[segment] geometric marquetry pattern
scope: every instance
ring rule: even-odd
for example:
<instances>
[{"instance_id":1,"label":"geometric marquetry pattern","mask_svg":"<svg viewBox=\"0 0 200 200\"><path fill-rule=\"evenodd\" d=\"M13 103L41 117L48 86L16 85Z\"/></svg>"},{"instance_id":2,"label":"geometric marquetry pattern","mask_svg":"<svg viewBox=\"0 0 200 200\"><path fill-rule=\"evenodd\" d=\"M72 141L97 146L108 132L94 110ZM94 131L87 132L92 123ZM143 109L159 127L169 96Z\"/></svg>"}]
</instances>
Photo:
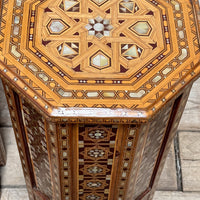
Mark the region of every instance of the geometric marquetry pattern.
<instances>
[{"instance_id":1,"label":"geometric marquetry pattern","mask_svg":"<svg viewBox=\"0 0 200 200\"><path fill-rule=\"evenodd\" d=\"M58 34L58 35L60 34L69 28L69 26L61 20L53 19L52 18L47 26L47 28L51 35L52 34Z\"/></svg>"},{"instance_id":2,"label":"geometric marquetry pattern","mask_svg":"<svg viewBox=\"0 0 200 200\"><path fill-rule=\"evenodd\" d=\"M167 124L170 117L170 113L172 108L172 103L169 103L156 117L150 124L148 135L143 155L142 154L142 159L138 175L137 174L136 186L134 190L134 194L133 198L135 199L136 198L143 192L148 188L155 164L159 151L162 142L165 134ZM162 117L162 121L158 119ZM142 175L145 173L145 176Z\"/></svg>"},{"instance_id":3,"label":"geometric marquetry pattern","mask_svg":"<svg viewBox=\"0 0 200 200\"><path fill-rule=\"evenodd\" d=\"M128 198L133 197L133 199L135 199L140 195L147 189L148 189L152 175L154 168L155 163L161 146L168 122L170 115L170 114L172 107L172 102L169 102L156 116L150 124L147 134L148 134L144 151L142 155L142 159L138 173L136 177L136 170L137 170L133 164L133 169L132 169L131 174L133 181L135 178L137 179L133 182L132 183L130 178L129 187L126 194ZM137 165L138 164L138 160L134 160L133 163ZM137 154L140 154L141 150L142 149L137 149ZM143 137L141 142L145 141L144 135ZM162 121L158 119L162 117ZM145 176L142 175L145 173ZM135 189L134 187L135 184Z\"/></svg>"},{"instance_id":4,"label":"geometric marquetry pattern","mask_svg":"<svg viewBox=\"0 0 200 200\"><path fill-rule=\"evenodd\" d=\"M143 50L139 47L137 45L131 44L122 44L121 47L121 52L123 56L124 57L128 60L136 59L137 58L141 56Z\"/></svg>"},{"instance_id":5,"label":"geometric marquetry pattern","mask_svg":"<svg viewBox=\"0 0 200 200\"><path fill-rule=\"evenodd\" d=\"M47 147L46 134L45 124L44 119L41 114L40 114L28 103L24 100L22 100L22 109L26 127L27 141L29 148L33 165L33 168L35 175L37 187L39 190L50 198L52 198L52 186L50 168L50 164Z\"/></svg>"},{"instance_id":6,"label":"geometric marquetry pattern","mask_svg":"<svg viewBox=\"0 0 200 200\"><path fill-rule=\"evenodd\" d=\"M49 0L45 1L29 2L25 5L23 0L15 0L13 3L14 6L7 9L6 1L3 2L0 38L0 50L2 55L1 60L15 71L18 77L24 80L26 84L32 88L40 94L41 98L49 102L53 106L57 106L59 102L63 102L58 106L76 107L125 107L133 109L141 107L149 109L153 102L159 100L161 95L165 96L163 88L155 94L153 88L162 83L164 79L166 83L166 90L170 91L170 95L175 95L171 92L172 87L180 80L179 85L184 78L184 74L190 75L189 68L186 73L179 73L175 74L175 71L192 56L194 52L198 56L199 52L197 22L195 16L195 11L189 3L189 0L186 1L189 15L188 17L180 0L172 1L152 1L124 0L117 2L117 5L111 4L109 0L89 0L85 7L82 2L77 0L69 0L55 1L54 4L49 4ZM150 99L142 105L138 105L135 99L140 99L149 94L149 92L153 92ZM107 103L106 98L120 99L122 103L118 104ZM9 13L13 13L12 24L9 26L6 21L9 17ZM155 73L148 73L159 66L160 68L162 63L162 70ZM70 100L71 98L80 99L81 104ZM97 103L93 104L94 99L98 100L102 99L102 104ZM172 43L176 40L177 48L172 48ZM169 15L168 8L174 9L172 15ZM86 86L85 90L79 88L80 84ZM121 85L126 85L126 90L121 90ZM53 97L65 100L63 101L56 101ZM62 96L58 91L63 90L63 94L69 94ZM137 84L137 88L131 87L137 82L141 84ZM164 64L162 62L170 57L168 62ZM197 66L197 58L194 62L195 69ZM24 15L23 10L31 10ZM38 80L43 84L38 84L33 79ZM146 74L152 75L145 80ZM24 28L23 22L27 22L26 28ZM190 47L192 43L194 44L194 50ZM128 99L130 99L134 102L129 104ZM173 73L177 76L168 76ZM171 26L170 20L174 20ZM177 52L173 52L173 49L177 49ZM170 77L176 77L172 81ZM17 85L20 80L16 80ZM107 96L108 89L110 94ZM173 33L170 27L173 27ZM189 61L188 66L192 63Z\"/></svg>"},{"instance_id":7,"label":"geometric marquetry pattern","mask_svg":"<svg viewBox=\"0 0 200 200\"><path fill-rule=\"evenodd\" d=\"M59 167L59 162L60 158L58 152L58 146L57 133L57 129L56 123L48 122L47 123L47 137L49 149L51 149L51 151L49 151L51 162L50 161L52 176L53 184L53 199L60 200L61 198L61 192L60 188L61 188L60 184Z\"/></svg>"},{"instance_id":8,"label":"geometric marquetry pattern","mask_svg":"<svg viewBox=\"0 0 200 200\"><path fill-rule=\"evenodd\" d=\"M165 148L165 152L163 153L162 158L160 162L160 164L156 175L155 180L153 184L152 192L151 193L149 199L153 199L153 196L157 186L159 179L160 176L165 163L165 161L166 159L171 146L172 140L173 140L176 133L177 133L177 129L186 104L190 93L191 87L193 85L189 84L185 89L185 90L181 98L179 103L179 107L174 120L172 126L167 143Z\"/></svg>"},{"instance_id":9,"label":"geometric marquetry pattern","mask_svg":"<svg viewBox=\"0 0 200 200\"><path fill-rule=\"evenodd\" d=\"M115 193L111 195L115 200L132 199L137 199L141 198L146 200L152 197L164 161L167 155L166 151L159 159L161 146L165 145L168 150L174 134L177 128L183 110L186 103L190 86L185 89L184 93L180 99L180 105L177 112L173 105L179 105L179 101L173 99L150 120L148 124L139 125L134 124L129 126L125 124L121 136L116 140L117 129L122 126L112 125L77 125L75 131L66 123L58 124L49 122L26 101L20 98L22 109L26 135L36 181L36 188L51 199L60 200L60 183L62 188L62 199L69 200L73 197L73 191L78 190L80 200L108 200L110 187L114 185L110 177L115 178L116 186L114 189ZM26 160L24 157L24 149L23 145L24 141L21 141L20 131L17 117L16 107L12 91L6 84L5 89L12 118L19 150L29 191L30 199L33 200L31 188L35 189L35 186L31 185L27 172ZM166 141L166 129L169 125L169 118L173 116L173 112L176 114ZM70 167L74 162L78 163L78 174L70 173L74 170L76 173L77 169L71 169ZM78 187L72 188L72 181L77 178ZM156 169L156 173L155 182L152 182L152 178ZM70 146L74 140L77 145L73 145L70 151ZM117 176L113 176L116 166ZM159 169L154 165L160 163ZM78 140L72 136L78 135ZM79 152L72 151L77 148ZM146 190L153 187L152 191ZM44 165L41 164L41 158L44 163ZM48 192L53 193L51 197ZM50 176L50 166L51 168L51 179ZM162 121L158 120L162 117ZM57 167L60 166L60 171ZM20 116L19 107L18 111Z\"/></svg>"},{"instance_id":10,"label":"geometric marquetry pattern","mask_svg":"<svg viewBox=\"0 0 200 200\"><path fill-rule=\"evenodd\" d=\"M116 196L117 200L121 200L125 199L125 194L128 181L128 180L130 176L130 171L132 164L135 151L136 143L136 137L138 127L137 127L134 125L132 125L128 130L126 138L125 137L125 142L122 146L123 150L124 148L123 154L121 153L123 157L123 158L120 162L119 166L120 170L118 174L119 178L117 192Z\"/></svg>"},{"instance_id":11,"label":"geometric marquetry pattern","mask_svg":"<svg viewBox=\"0 0 200 200\"><path fill-rule=\"evenodd\" d=\"M78 0L62 0L60 5L59 6L63 11L68 12L79 12L80 6L80 4Z\"/></svg>"},{"instance_id":12,"label":"geometric marquetry pattern","mask_svg":"<svg viewBox=\"0 0 200 200\"><path fill-rule=\"evenodd\" d=\"M193 45L195 52L195 54L198 54L200 51L200 47L199 49L200 43L200 39L197 37L200 37L200 33L198 32L200 32L198 28L200 28L200 4L198 0L194 0L193 3L194 1L194 7L196 7L197 16L199 20L199 23L197 24L195 24L195 17L193 7L191 4L187 6L189 10L190 26L192 30L193 40Z\"/></svg>"},{"instance_id":13,"label":"geometric marquetry pattern","mask_svg":"<svg viewBox=\"0 0 200 200\"><path fill-rule=\"evenodd\" d=\"M140 9L136 2L134 1L128 0L124 0L120 2L119 7L119 12L122 13L135 13Z\"/></svg>"},{"instance_id":14,"label":"geometric marquetry pattern","mask_svg":"<svg viewBox=\"0 0 200 200\"><path fill-rule=\"evenodd\" d=\"M130 27L129 28L129 29L139 35L143 35L146 36L144 35L148 36L150 33L152 29L149 23L144 21L139 21L137 22L133 25Z\"/></svg>"},{"instance_id":15,"label":"geometric marquetry pattern","mask_svg":"<svg viewBox=\"0 0 200 200\"><path fill-rule=\"evenodd\" d=\"M71 191L70 182L71 174L70 172L71 170L69 162L70 153L69 144L69 127L65 124L60 124L59 127L59 139L60 157L59 156L60 163L61 177L62 195L62 199L67 200L71 200ZM73 140L72 137L71 140Z\"/></svg>"},{"instance_id":16,"label":"geometric marquetry pattern","mask_svg":"<svg viewBox=\"0 0 200 200\"><path fill-rule=\"evenodd\" d=\"M15 135L16 140L18 148L19 154L21 161L23 171L27 189L28 191L29 200L35 200L32 190L33 185L32 178L29 173L28 169L27 152L25 149L25 145L23 140L21 127L20 127L19 123L18 114L19 114L17 109L16 104L13 93L13 90L9 87L7 83L4 83L4 87L5 93L7 100L9 110L13 128ZM18 109L20 109L19 107Z\"/></svg>"},{"instance_id":17,"label":"geometric marquetry pattern","mask_svg":"<svg viewBox=\"0 0 200 200\"><path fill-rule=\"evenodd\" d=\"M110 182L111 180L111 176L113 161L115 142L116 138L117 126L115 125L80 125L79 128L79 188L79 200L108 200Z\"/></svg>"},{"instance_id":18,"label":"geometric marquetry pattern","mask_svg":"<svg viewBox=\"0 0 200 200\"><path fill-rule=\"evenodd\" d=\"M90 65L95 68L101 70L106 68L111 67L111 58L103 52L101 51L96 52L93 56L90 57Z\"/></svg>"},{"instance_id":19,"label":"geometric marquetry pattern","mask_svg":"<svg viewBox=\"0 0 200 200\"><path fill-rule=\"evenodd\" d=\"M58 51L60 55L69 59L72 59L78 55L79 51L79 44L77 43L64 43L60 45L57 48Z\"/></svg>"},{"instance_id":20,"label":"geometric marquetry pattern","mask_svg":"<svg viewBox=\"0 0 200 200\"><path fill-rule=\"evenodd\" d=\"M143 148L147 131L148 131L148 127L146 125L142 125L140 129L138 131L139 133L137 141L135 153L134 158L132 161L132 165L130 171L130 173L127 185L126 194L127 199L131 198L133 196L133 192L135 183L135 178L137 170L138 165L140 161L141 155L141 149Z\"/></svg>"},{"instance_id":21,"label":"geometric marquetry pattern","mask_svg":"<svg viewBox=\"0 0 200 200\"><path fill-rule=\"evenodd\" d=\"M114 27L110 24L110 20L106 19L104 19L100 16L99 16L94 19L89 19L89 23L84 27L88 30L88 34L91 35L95 36L100 39L101 38L104 36L110 36L110 32L113 28Z\"/></svg>"}]
</instances>

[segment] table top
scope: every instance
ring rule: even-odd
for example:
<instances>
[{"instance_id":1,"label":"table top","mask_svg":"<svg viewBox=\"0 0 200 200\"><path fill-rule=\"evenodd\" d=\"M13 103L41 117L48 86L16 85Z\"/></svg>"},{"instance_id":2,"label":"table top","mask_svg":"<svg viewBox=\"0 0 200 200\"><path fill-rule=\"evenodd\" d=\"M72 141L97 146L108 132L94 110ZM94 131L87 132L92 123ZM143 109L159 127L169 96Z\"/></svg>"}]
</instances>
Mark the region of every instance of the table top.
<instances>
[{"instance_id":1,"label":"table top","mask_svg":"<svg viewBox=\"0 0 200 200\"><path fill-rule=\"evenodd\" d=\"M125 109L135 111L140 111L140 115L144 117L148 116L160 108L179 91L198 76L200 71L200 25L198 0L121 0L30 0L3 0L1 12L0 49L0 73L5 77L26 95L27 95L43 109L50 114L56 113L56 109L60 108L77 109L82 110L87 109L91 111L99 108Z\"/></svg>"}]
</instances>

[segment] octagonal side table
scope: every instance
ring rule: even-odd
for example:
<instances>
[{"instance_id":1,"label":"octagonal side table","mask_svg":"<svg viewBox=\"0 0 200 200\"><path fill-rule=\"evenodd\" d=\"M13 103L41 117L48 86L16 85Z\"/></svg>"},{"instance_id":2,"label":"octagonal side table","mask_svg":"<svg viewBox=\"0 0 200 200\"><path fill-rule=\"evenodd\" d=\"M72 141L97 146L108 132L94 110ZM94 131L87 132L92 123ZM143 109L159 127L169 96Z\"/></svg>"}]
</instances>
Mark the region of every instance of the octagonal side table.
<instances>
[{"instance_id":1,"label":"octagonal side table","mask_svg":"<svg viewBox=\"0 0 200 200\"><path fill-rule=\"evenodd\" d=\"M1 4L0 43L0 74L3 82L23 169L30 200L151 200L153 195L167 155L186 103L193 82L200 76L200 32L199 7L198 0L123 0L119 1L111 0L3 0Z\"/></svg>"}]
</instances>

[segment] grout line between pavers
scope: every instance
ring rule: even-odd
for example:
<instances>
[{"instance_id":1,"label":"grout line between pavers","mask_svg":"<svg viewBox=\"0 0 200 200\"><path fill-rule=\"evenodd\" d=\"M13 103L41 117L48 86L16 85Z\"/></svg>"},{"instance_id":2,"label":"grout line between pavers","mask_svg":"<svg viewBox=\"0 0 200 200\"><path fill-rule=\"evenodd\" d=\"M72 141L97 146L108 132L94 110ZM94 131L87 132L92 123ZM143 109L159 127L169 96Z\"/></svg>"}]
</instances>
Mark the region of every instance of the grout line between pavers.
<instances>
[{"instance_id":1,"label":"grout line between pavers","mask_svg":"<svg viewBox=\"0 0 200 200\"><path fill-rule=\"evenodd\" d=\"M1 184L0 189L26 189L26 185L2 185Z\"/></svg>"},{"instance_id":2,"label":"grout line between pavers","mask_svg":"<svg viewBox=\"0 0 200 200\"><path fill-rule=\"evenodd\" d=\"M13 128L12 125L0 125L0 128Z\"/></svg>"},{"instance_id":3,"label":"grout line between pavers","mask_svg":"<svg viewBox=\"0 0 200 200\"><path fill-rule=\"evenodd\" d=\"M177 130L178 133L183 132L195 132L196 134L196 132L200 133L200 130L194 130L188 129L190 130L184 129L180 130L182 129Z\"/></svg>"},{"instance_id":4,"label":"grout line between pavers","mask_svg":"<svg viewBox=\"0 0 200 200\"><path fill-rule=\"evenodd\" d=\"M179 132L177 132L174 138L174 143L175 157L176 169L177 181L177 185L178 191L183 191L183 183L182 174L181 161L180 154L179 139Z\"/></svg>"}]
</instances>

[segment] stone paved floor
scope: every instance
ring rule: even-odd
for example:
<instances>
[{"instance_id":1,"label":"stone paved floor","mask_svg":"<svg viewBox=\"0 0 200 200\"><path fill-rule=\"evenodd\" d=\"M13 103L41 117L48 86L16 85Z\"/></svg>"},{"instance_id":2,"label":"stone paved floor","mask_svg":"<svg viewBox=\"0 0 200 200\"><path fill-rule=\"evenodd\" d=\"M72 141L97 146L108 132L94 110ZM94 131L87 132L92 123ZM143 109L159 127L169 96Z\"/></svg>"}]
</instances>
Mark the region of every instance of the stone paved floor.
<instances>
[{"instance_id":1,"label":"stone paved floor","mask_svg":"<svg viewBox=\"0 0 200 200\"><path fill-rule=\"evenodd\" d=\"M200 79L194 83L194 84L183 116L175 139L170 151L158 186L158 190L155 195L154 200L200 200L200 125L200 89L199 91L200 83ZM4 141L7 153L7 165L3 167L0 167L1 185L1 200L28 200L24 179L22 173L21 165L10 120L8 110L6 105L5 98L2 93L3 89L0 83L0 133Z\"/></svg>"}]
</instances>

